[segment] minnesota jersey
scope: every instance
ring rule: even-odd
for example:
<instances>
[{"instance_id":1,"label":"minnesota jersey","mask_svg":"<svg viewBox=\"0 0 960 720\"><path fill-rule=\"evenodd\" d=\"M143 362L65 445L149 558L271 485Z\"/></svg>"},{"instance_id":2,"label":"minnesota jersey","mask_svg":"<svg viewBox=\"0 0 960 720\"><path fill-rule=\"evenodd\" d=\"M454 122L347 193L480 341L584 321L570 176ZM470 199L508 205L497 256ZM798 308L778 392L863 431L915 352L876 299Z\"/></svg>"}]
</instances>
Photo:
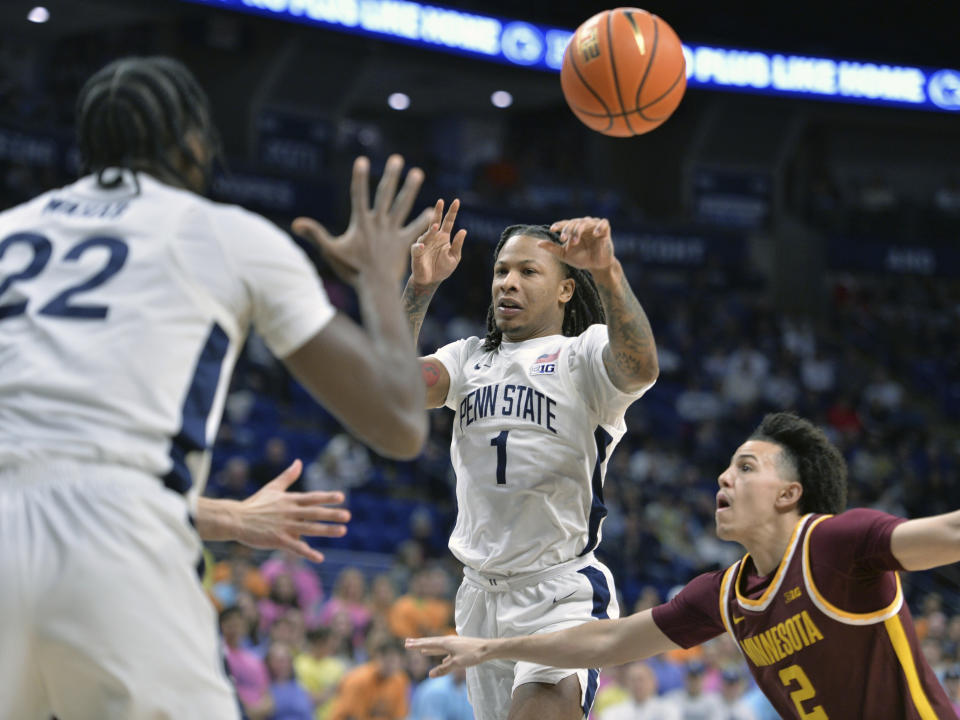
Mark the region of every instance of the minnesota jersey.
<instances>
[{"instance_id":1,"label":"minnesota jersey","mask_svg":"<svg viewBox=\"0 0 960 720\"><path fill-rule=\"evenodd\" d=\"M481 338L473 337L449 344L434 353L450 374L450 385L445 404L454 411L451 458L457 479L458 518L449 543L452 553L467 566L484 573L510 575L539 571L590 553L600 541L602 520L606 515L603 499L603 484L608 458L625 432L624 414L626 407L646 390L630 394L619 391L609 379L601 357L608 340L606 325L593 325L578 337L548 336L515 343L504 341L496 351L483 351Z\"/></svg>"},{"instance_id":2,"label":"minnesota jersey","mask_svg":"<svg viewBox=\"0 0 960 720\"><path fill-rule=\"evenodd\" d=\"M656 623L672 639L682 645L727 631L735 638L760 688L782 717L799 719L898 718L905 720L934 720L957 717L939 682L922 655L890 547L889 536L901 519L874 511L854 510L837 516L807 515L798 522L779 566L771 576L756 576L749 554L725 571L698 577L668 605L653 610Z\"/></svg>"},{"instance_id":3,"label":"minnesota jersey","mask_svg":"<svg viewBox=\"0 0 960 720\"><path fill-rule=\"evenodd\" d=\"M327 324L334 312L306 255L281 231L262 218L237 207L221 205L161 183L144 173L126 174L118 188L104 189L90 176L0 214L0 467L61 457L135 467L163 479L167 486L179 492L201 492L209 466L209 450L218 426L233 366L251 324L279 358L291 353Z\"/></svg>"}]
</instances>

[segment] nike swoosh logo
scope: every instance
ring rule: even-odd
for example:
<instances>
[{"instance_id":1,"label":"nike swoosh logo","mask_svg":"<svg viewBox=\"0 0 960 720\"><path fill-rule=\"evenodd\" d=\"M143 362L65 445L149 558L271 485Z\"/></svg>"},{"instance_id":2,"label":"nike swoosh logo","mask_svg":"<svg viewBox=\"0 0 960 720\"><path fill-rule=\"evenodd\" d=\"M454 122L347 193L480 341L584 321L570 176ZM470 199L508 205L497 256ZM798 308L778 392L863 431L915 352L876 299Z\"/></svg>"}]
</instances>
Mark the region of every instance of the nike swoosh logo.
<instances>
[{"instance_id":1,"label":"nike swoosh logo","mask_svg":"<svg viewBox=\"0 0 960 720\"><path fill-rule=\"evenodd\" d=\"M560 598L555 597L553 600L553 604L556 604L563 600L564 600L570 597L575 594L578 591L574 591Z\"/></svg>"},{"instance_id":2,"label":"nike swoosh logo","mask_svg":"<svg viewBox=\"0 0 960 720\"><path fill-rule=\"evenodd\" d=\"M733 617L733 622L735 625L743 621L746 618L743 616Z\"/></svg>"}]
</instances>

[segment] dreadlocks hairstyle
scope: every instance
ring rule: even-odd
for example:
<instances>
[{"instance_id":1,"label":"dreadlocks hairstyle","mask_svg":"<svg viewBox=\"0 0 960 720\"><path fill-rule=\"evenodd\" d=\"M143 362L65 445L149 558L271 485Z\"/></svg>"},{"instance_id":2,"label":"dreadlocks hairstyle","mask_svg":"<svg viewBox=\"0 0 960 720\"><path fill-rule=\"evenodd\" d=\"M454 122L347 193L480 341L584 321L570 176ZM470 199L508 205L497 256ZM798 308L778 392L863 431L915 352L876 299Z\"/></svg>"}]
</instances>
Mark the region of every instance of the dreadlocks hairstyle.
<instances>
[{"instance_id":1,"label":"dreadlocks hairstyle","mask_svg":"<svg viewBox=\"0 0 960 720\"><path fill-rule=\"evenodd\" d=\"M561 334L572 337L581 334L592 324L605 323L605 313L594 281L589 271L583 270L561 263L567 276L575 281L574 293L565 306ZM520 224L508 226L503 232L493 254L495 261L506 241L515 236L526 236L546 239L558 244L562 244L559 234L551 231L547 225L531 225ZM489 351L496 350L502 342L502 332L496 327L493 302L487 312L487 332L482 350Z\"/></svg>"},{"instance_id":2,"label":"dreadlocks hairstyle","mask_svg":"<svg viewBox=\"0 0 960 720\"><path fill-rule=\"evenodd\" d=\"M212 124L209 100L191 72L181 62L165 56L122 58L109 64L94 74L81 89L76 106L78 144L85 172L96 173L99 184L109 187L119 184L121 177L105 178L105 171L110 168L124 168L135 171L146 171L169 183L188 188L191 167L199 170L206 185L212 161L220 156L219 136ZM188 133L195 133L209 156L201 160L186 140Z\"/></svg>"},{"instance_id":3,"label":"dreadlocks hairstyle","mask_svg":"<svg viewBox=\"0 0 960 720\"><path fill-rule=\"evenodd\" d=\"M845 509L847 501L847 467L844 457L820 429L808 421L791 413L772 413L765 416L749 439L773 442L781 447L783 459L796 473L803 489L798 508L801 514L812 513L839 513Z\"/></svg>"}]
</instances>

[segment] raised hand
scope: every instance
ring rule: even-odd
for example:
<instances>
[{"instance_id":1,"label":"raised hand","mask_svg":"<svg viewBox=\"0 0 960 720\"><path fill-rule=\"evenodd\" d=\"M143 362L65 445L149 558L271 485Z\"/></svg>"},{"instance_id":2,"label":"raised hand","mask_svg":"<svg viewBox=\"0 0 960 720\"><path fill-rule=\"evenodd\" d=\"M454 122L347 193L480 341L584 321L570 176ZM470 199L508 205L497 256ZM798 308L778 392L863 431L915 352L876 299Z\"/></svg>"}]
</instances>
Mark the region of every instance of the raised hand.
<instances>
[{"instance_id":1,"label":"raised hand","mask_svg":"<svg viewBox=\"0 0 960 720\"><path fill-rule=\"evenodd\" d=\"M615 258L610 225L608 220L604 218L585 217L558 221L551 225L551 230L560 233L562 246L546 239L539 241L538 245L556 256L570 266L591 271L604 270L611 266Z\"/></svg>"},{"instance_id":2,"label":"raised hand","mask_svg":"<svg viewBox=\"0 0 960 720\"><path fill-rule=\"evenodd\" d=\"M405 648L418 650L425 655L445 655L441 664L433 668L429 673L431 677L439 677L447 674L455 668L464 668L476 665L487 659L484 647L492 643L489 639L465 637L450 635L449 636L429 637L416 639L408 638L405 642Z\"/></svg>"},{"instance_id":3,"label":"raised hand","mask_svg":"<svg viewBox=\"0 0 960 720\"><path fill-rule=\"evenodd\" d=\"M350 520L350 513L342 508L326 507L344 501L343 493L318 491L305 493L287 492L289 488L301 474L302 462L296 459L292 465L253 495L239 503L237 510L238 518L236 540L252 547L271 549L286 549L314 562L323 562L323 554L310 547L301 536L342 537L347 531L343 524Z\"/></svg>"},{"instance_id":4,"label":"raised hand","mask_svg":"<svg viewBox=\"0 0 960 720\"><path fill-rule=\"evenodd\" d=\"M463 243L466 236L466 230L461 228L451 240L451 234L460 204L458 199L453 200L445 216L443 212L445 202L439 198L433 210L433 217L428 228L411 247L411 265L413 282L422 286L438 284L450 276L460 262Z\"/></svg>"},{"instance_id":5,"label":"raised hand","mask_svg":"<svg viewBox=\"0 0 960 720\"><path fill-rule=\"evenodd\" d=\"M317 221L304 217L297 218L292 225L295 232L312 240L318 245L325 258L343 280L355 284L360 276L373 272L385 272L400 279L405 271L407 251L414 239L424 233L433 211L428 207L412 222L402 225L412 208L424 178L423 172L417 167L409 171L398 194L397 189L404 162L400 155L392 155L388 159L371 208L369 196L369 159L360 156L354 163L351 187L351 217L346 232L335 238Z\"/></svg>"}]
</instances>

